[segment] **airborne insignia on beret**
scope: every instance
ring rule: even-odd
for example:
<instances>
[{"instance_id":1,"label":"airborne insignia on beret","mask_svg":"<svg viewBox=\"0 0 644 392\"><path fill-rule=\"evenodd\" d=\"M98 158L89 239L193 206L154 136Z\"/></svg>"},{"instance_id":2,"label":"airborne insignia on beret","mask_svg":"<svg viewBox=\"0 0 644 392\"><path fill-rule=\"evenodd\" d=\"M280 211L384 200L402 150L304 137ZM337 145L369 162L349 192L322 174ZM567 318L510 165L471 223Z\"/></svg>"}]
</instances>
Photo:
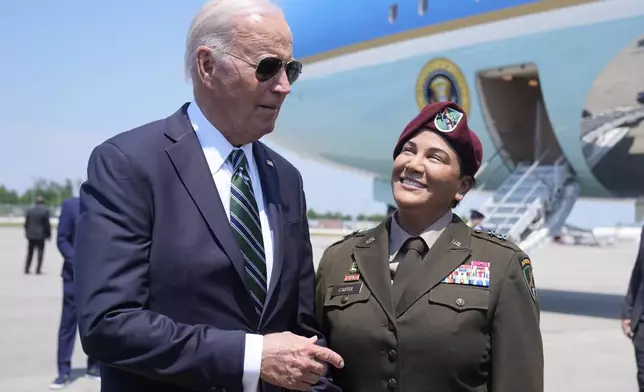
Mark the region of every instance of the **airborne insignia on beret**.
<instances>
[{"instance_id":1,"label":"airborne insignia on beret","mask_svg":"<svg viewBox=\"0 0 644 392\"><path fill-rule=\"evenodd\" d=\"M446 107L434 117L434 124L437 130L445 133L449 133L455 130L458 124L463 117L462 113L455 109L450 107Z\"/></svg>"}]
</instances>

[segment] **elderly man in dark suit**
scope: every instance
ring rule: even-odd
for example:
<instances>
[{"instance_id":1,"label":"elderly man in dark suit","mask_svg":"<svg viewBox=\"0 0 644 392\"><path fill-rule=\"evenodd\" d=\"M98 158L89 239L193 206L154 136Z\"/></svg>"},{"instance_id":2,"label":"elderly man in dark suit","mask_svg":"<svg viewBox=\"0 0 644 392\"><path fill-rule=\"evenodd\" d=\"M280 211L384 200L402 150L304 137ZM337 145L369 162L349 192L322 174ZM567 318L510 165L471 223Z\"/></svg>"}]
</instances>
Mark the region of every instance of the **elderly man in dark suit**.
<instances>
[{"instance_id":1,"label":"elderly man in dark suit","mask_svg":"<svg viewBox=\"0 0 644 392\"><path fill-rule=\"evenodd\" d=\"M281 105L301 71L301 64L292 59L292 36L280 9L265 0L216 0L207 2L194 18L187 37L186 70L192 81L194 99L170 116L118 135L95 147L90 157L87 180L81 189L81 210L76 239L75 282L80 334L84 350L101 363L102 392L181 391L275 392L284 390L339 390L324 377L328 366L343 367L342 357L325 347L314 313L314 272L301 173L287 161L258 140L273 130Z\"/></svg>"},{"instance_id":2,"label":"elderly man in dark suit","mask_svg":"<svg viewBox=\"0 0 644 392\"><path fill-rule=\"evenodd\" d=\"M28 240L28 248L25 266L25 274L30 274L31 265L33 256L35 250L37 254L37 259L36 274L41 274L43 259L44 255L45 241L51 238L50 214L48 209L44 204L44 198L40 195L36 197L36 205L30 208L26 213L24 225L26 239Z\"/></svg>"},{"instance_id":3,"label":"elderly man in dark suit","mask_svg":"<svg viewBox=\"0 0 644 392\"><path fill-rule=\"evenodd\" d=\"M73 261L74 257L74 245L76 225L78 219L80 202L78 197L72 197L62 202L57 231L57 246L64 260L61 275L63 282L63 298L61 316L58 334L57 361L58 367L58 376L50 385L50 389L61 389L71 382L71 359L75 343L77 327L76 310L74 304L74 289L73 285L74 275ZM92 358L88 356L86 377L96 380L100 380L100 373L97 362Z\"/></svg>"}]
</instances>

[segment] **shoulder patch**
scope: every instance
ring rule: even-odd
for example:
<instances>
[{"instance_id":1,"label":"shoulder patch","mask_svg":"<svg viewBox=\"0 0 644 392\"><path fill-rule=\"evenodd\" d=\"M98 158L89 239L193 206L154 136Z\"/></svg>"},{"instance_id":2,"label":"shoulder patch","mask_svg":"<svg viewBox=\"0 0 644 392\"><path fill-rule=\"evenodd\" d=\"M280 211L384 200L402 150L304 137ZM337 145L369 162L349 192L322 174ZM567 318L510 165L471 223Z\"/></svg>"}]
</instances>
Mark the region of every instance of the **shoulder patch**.
<instances>
[{"instance_id":1,"label":"shoulder patch","mask_svg":"<svg viewBox=\"0 0 644 392\"><path fill-rule=\"evenodd\" d=\"M536 285L535 287L533 268L531 264L531 260L525 255L521 259L520 257L521 272L528 290L533 301L537 301Z\"/></svg>"}]
</instances>

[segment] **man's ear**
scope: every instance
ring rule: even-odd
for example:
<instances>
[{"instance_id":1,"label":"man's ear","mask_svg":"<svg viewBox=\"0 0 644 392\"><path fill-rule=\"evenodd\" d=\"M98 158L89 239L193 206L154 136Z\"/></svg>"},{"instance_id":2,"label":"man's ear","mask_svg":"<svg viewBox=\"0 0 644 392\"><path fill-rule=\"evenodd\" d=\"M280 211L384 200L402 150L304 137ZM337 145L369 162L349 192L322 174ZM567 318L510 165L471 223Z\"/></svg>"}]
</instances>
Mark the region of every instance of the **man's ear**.
<instances>
[{"instance_id":1,"label":"man's ear","mask_svg":"<svg viewBox=\"0 0 644 392\"><path fill-rule=\"evenodd\" d=\"M215 61L212 54L211 50L204 46L200 46L202 47L197 48L196 53L197 72L200 80L204 85L210 86L212 81L212 77L214 73L215 69Z\"/></svg>"}]
</instances>

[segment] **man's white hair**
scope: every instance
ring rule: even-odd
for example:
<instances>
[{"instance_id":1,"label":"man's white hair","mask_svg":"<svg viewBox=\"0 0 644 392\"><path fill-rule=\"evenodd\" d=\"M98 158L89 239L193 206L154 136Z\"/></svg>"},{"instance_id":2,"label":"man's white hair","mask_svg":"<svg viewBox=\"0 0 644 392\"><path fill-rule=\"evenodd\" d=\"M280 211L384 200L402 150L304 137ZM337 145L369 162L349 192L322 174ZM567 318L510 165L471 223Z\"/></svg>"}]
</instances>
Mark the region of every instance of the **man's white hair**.
<instances>
[{"instance_id":1,"label":"man's white hair","mask_svg":"<svg viewBox=\"0 0 644 392\"><path fill-rule=\"evenodd\" d=\"M184 68L186 80L191 80L196 70L196 49L201 46L205 46L218 49L213 53L216 58L223 56L225 51L229 51L234 43L234 31L236 18L258 14L282 14L281 10L272 0L208 0L194 17L188 32L184 60Z\"/></svg>"}]
</instances>

